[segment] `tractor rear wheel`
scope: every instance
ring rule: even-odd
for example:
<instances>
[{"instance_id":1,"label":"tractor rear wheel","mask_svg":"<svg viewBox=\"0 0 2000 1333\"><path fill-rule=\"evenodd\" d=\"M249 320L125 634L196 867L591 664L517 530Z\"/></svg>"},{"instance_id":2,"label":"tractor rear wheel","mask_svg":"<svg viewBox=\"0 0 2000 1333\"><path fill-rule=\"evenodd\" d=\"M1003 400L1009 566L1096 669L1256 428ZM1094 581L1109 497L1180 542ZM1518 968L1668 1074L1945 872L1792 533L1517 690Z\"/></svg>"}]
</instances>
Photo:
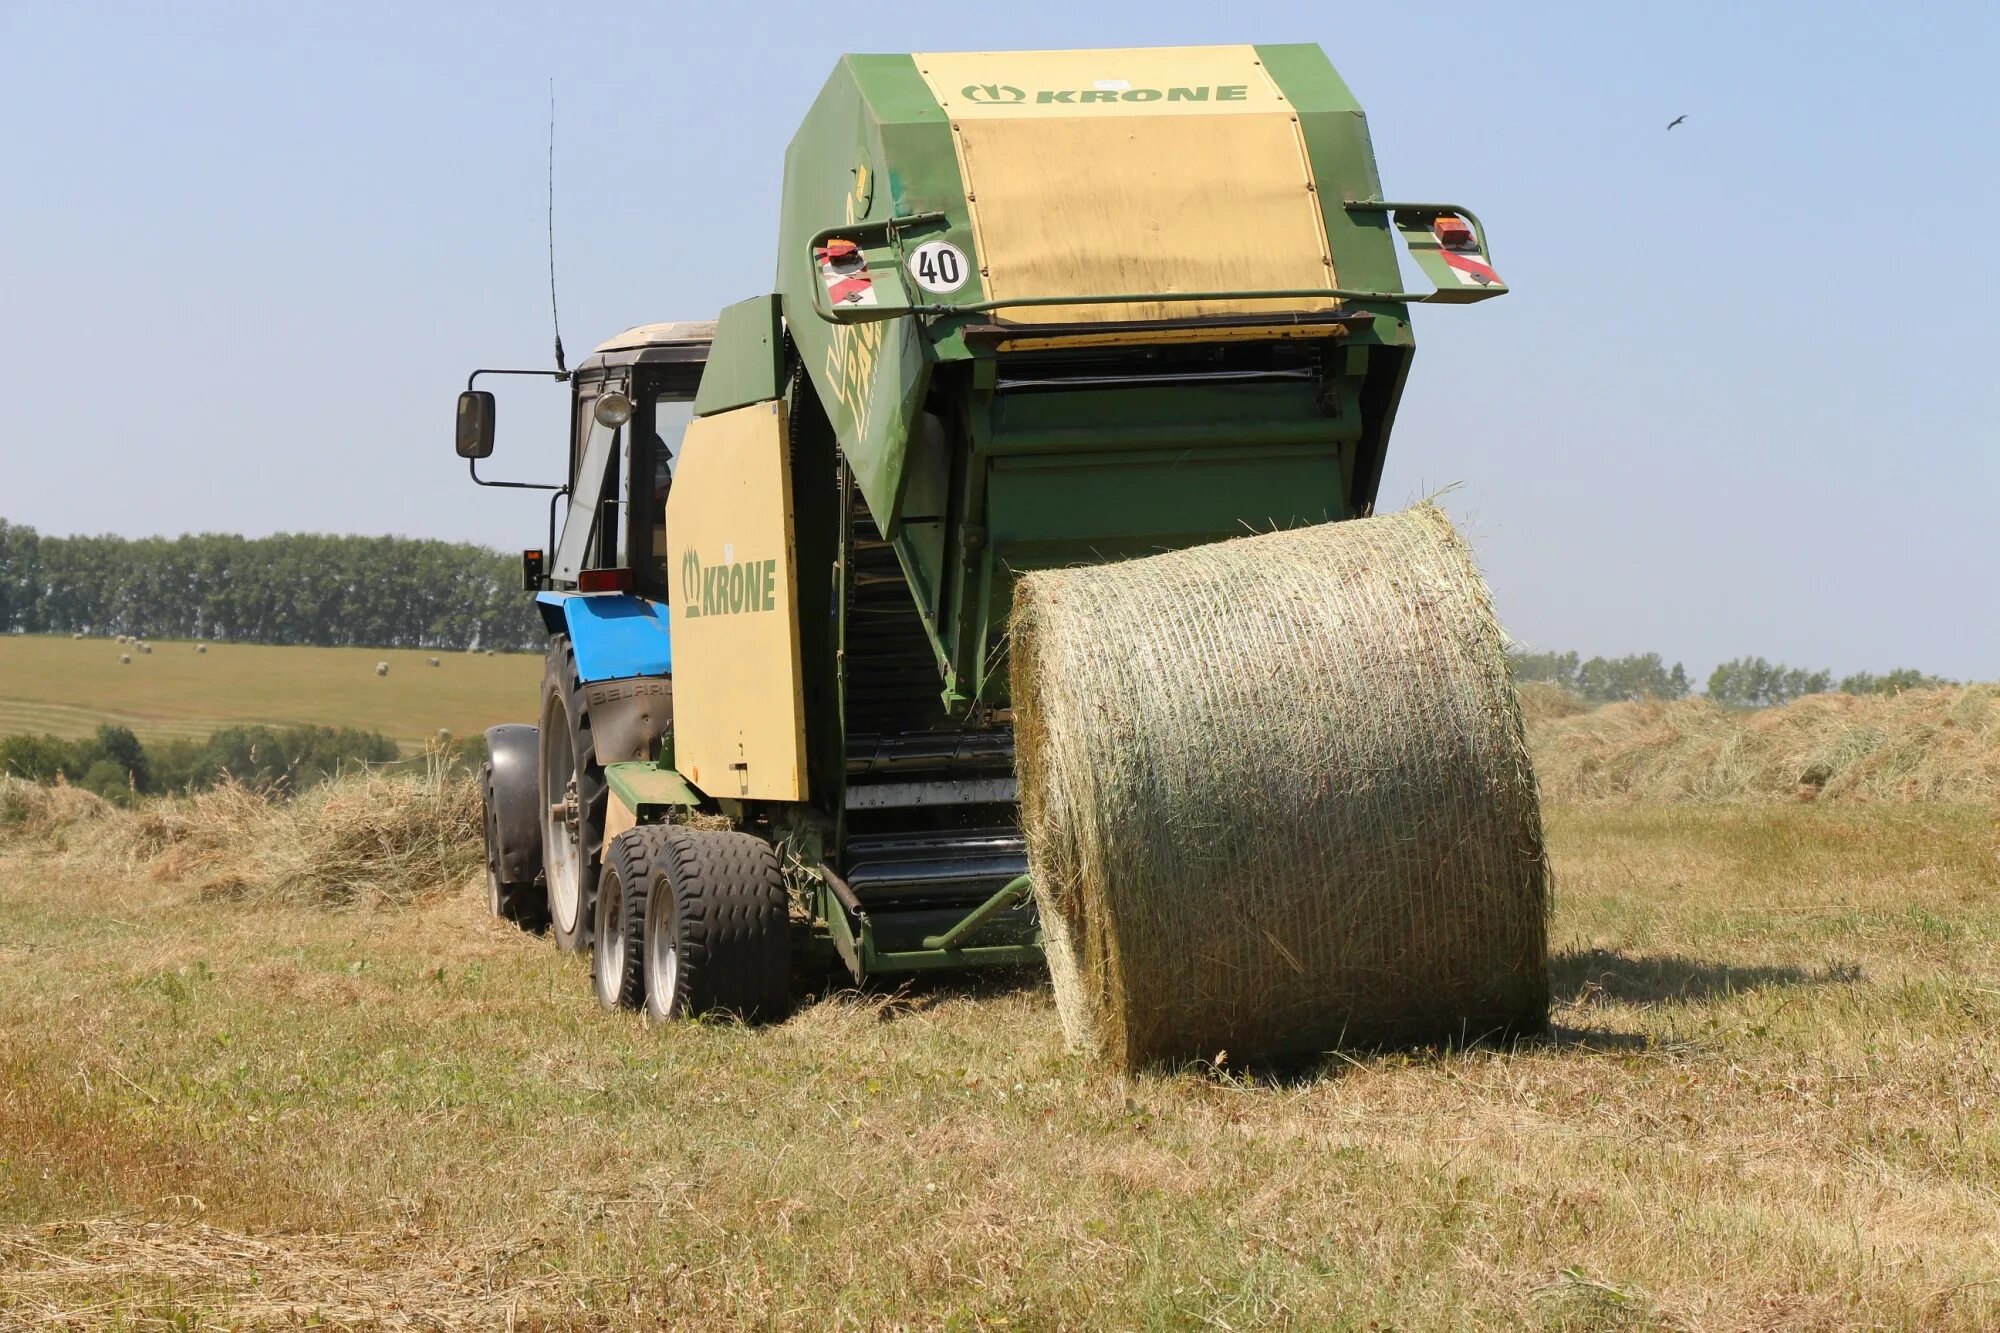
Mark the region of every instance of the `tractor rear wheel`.
<instances>
[{"instance_id":1,"label":"tractor rear wheel","mask_svg":"<svg viewBox=\"0 0 2000 1333\"><path fill-rule=\"evenodd\" d=\"M761 839L741 833L667 826L663 853L647 896L643 931L646 1004L649 1016L661 1020L727 1011L749 1021L778 1021L786 1015L790 998L790 934L785 883L775 850Z\"/></svg>"},{"instance_id":2,"label":"tractor rear wheel","mask_svg":"<svg viewBox=\"0 0 2000 1333\"><path fill-rule=\"evenodd\" d=\"M542 841L551 928L558 946L563 952L581 952L589 947L592 925L592 896L600 871L608 791L603 767L597 759L587 705L569 637L557 636L550 643L539 734Z\"/></svg>"},{"instance_id":3,"label":"tractor rear wheel","mask_svg":"<svg viewBox=\"0 0 2000 1333\"><path fill-rule=\"evenodd\" d=\"M599 1003L606 1009L639 1009L645 1000L644 927L649 890L661 872L669 849L667 826L646 824L626 831L612 840L606 853L594 904L593 986Z\"/></svg>"}]
</instances>

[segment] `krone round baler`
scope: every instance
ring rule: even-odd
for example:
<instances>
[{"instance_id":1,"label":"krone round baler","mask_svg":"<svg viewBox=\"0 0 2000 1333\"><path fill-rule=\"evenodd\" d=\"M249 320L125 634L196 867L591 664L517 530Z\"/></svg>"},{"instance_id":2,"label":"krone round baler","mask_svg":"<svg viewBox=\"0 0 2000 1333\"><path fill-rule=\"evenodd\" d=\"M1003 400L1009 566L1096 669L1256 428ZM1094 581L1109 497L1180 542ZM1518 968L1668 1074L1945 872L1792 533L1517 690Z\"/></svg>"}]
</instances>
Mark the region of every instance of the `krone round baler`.
<instances>
[{"instance_id":1,"label":"krone round baler","mask_svg":"<svg viewBox=\"0 0 2000 1333\"><path fill-rule=\"evenodd\" d=\"M541 732L489 738L489 863L511 893L547 864L560 941L597 944L599 996L668 1016L719 1007L768 1017L784 1008L787 961L803 948L865 976L1049 960L1068 1034L1110 1063L1296 1055L1348 1044L1475 1038L1541 1027L1547 1014L1546 872L1537 802L1500 634L1467 547L1435 508L1374 516L1388 437L1413 354L1412 303L1469 304L1503 294L1480 221L1462 206L1385 198L1360 107L1317 46L850 55L836 66L786 153L776 290L724 309L715 325L645 325L608 342L577 369L567 528L526 562L553 636ZM460 453L491 452L491 395L460 400Z\"/></svg>"}]
</instances>

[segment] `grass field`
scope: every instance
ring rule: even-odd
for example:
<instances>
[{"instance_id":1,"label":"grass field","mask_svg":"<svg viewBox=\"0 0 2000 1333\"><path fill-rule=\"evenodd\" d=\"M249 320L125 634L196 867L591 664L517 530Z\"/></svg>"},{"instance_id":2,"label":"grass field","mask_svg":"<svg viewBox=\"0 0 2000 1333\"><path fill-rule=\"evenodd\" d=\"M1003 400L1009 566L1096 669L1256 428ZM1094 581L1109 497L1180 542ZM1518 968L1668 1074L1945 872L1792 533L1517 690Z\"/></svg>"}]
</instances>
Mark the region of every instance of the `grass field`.
<instances>
[{"instance_id":1,"label":"grass field","mask_svg":"<svg viewBox=\"0 0 2000 1333\"><path fill-rule=\"evenodd\" d=\"M229 723L312 723L380 731L408 748L419 746L441 728L469 737L498 722L532 720L543 659L529 654L478 654L400 650L211 644L204 654L187 642L154 641L152 654L142 654L107 639L0 635L0 735L41 731L71 738L90 735L103 721L127 725L143 740L198 739ZM373 674L378 662L391 664L387 677ZM441 661L436 669L425 665L433 655Z\"/></svg>"},{"instance_id":2,"label":"grass field","mask_svg":"<svg viewBox=\"0 0 2000 1333\"><path fill-rule=\"evenodd\" d=\"M777 1029L647 1025L593 1008L582 963L486 918L470 884L366 910L300 906L254 890L199 896L180 861L112 862L88 832L0 848L0 1325L515 1327L1367 1328L1994 1328L2000 1317L2000 841L1991 807L1824 804L1556 808L1556 1038L1516 1049L1339 1057L1280 1077L1210 1069L1113 1079L1066 1052L1043 984L818 998Z\"/></svg>"}]
</instances>

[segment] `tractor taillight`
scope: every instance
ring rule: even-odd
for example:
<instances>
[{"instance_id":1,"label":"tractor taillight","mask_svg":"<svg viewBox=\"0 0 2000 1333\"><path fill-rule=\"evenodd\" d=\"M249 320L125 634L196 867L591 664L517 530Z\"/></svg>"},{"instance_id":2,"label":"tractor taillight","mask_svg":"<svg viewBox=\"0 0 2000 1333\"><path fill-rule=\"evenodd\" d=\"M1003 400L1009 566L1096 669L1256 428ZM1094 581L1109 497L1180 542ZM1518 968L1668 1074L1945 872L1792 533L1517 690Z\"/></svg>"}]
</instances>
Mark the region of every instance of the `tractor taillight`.
<instances>
[{"instance_id":1,"label":"tractor taillight","mask_svg":"<svg viewBox=\"0 0 2000 1333\"><path fill-rule=\"evenodd\" d=\"M633 572L628 568L582 570L578 576L579 591L587 593L596 592L631 592L634 586Z\"/></svg>"},{"instance_id":2,"label":"tractor taillight","mask_svg":"<svg viewBox=\"0 0 2000 1333\"><path fill-rule=\"evenodd\" d=\"M1432 224L1433 234L1442 248L1455 251L1472 251L1478 249L1477 235L1471 225L1462 218L1447 215L1438 217Z\"/></svg>"},{"instance_id":3,"label":"tractor taillight","mask_svg":"<svg viewBox=\"0 0 2000 1333\"><path fill-rule=\"evenodd\" d=\"M527 549L522 552L522 574L524 591L541 591L545 569L544 552L539 549Z\"/></svg>"}]
</instances>

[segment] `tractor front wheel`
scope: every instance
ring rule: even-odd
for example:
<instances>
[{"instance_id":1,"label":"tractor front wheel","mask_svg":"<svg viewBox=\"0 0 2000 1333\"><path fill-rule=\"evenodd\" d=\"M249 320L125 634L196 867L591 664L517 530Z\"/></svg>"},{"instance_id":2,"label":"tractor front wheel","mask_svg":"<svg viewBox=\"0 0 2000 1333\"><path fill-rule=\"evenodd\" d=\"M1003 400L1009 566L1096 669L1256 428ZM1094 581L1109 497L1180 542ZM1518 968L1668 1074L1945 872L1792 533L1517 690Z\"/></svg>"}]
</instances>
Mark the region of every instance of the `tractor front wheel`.
<instances>
[{"instance_id":1,"label":"tractor front wheel","mask_svg":"<svg viewBox=\"0 0 2000 1333\"><path fill-rule=\"evenodd\" d=\"M499 831L498 796L489 770L483 783L484 807L484 846L486 863L489 913L495 918L511 922L532 933L538 933L546 927L548 919L546 894L536 881L518 882L509 879Z\"/></svg>"}]
</instances>

